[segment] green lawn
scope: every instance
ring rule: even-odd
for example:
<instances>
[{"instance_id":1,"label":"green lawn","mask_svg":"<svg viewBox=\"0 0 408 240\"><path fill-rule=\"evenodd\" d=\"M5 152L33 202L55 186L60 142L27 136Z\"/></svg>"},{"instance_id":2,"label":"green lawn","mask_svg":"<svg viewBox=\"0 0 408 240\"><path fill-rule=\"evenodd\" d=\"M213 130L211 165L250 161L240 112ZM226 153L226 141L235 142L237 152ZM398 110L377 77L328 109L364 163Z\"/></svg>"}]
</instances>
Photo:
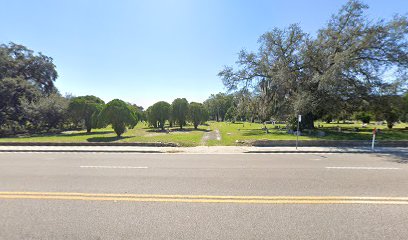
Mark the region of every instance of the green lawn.
<instances>
[{"instance_id":1,"label":"green lawn","mask_svg":"<svg viewBox=\"0 0 408 240\"><path fill-rule=\"evenodd\" d=\"M95 129L89 135L84 131L73 131L56 134L43 135L20 137L0 138L0 142L100 142L170 142L177 143L183 146L197 146L203 144L211 146L218 145L238 145L237 141L266 140L295 140L296 136L292 134L288 134L283 125L277 125L268 124L269 134L262 130L264 124L254 123L245 123L209 122L207 126L200 126L198 130L194 130L191 125L180 131L176 128L171 128L169 133L149 128L146 124L140 123L133 129L129 129L121 138L117 138L116 135L111 128ZM305 131L298 139L303 140L370 140L372 136L372 128L382 129L377 136L377 140L408 140L408 124L398 124L393 129L389 129L384 125L380 125L370 124L363 128L361 123L349 123L345 124L341 123L326 123L316 122L315 126L321 125L321 127L309 132ZM213 140L202 142L203 135L209 130L220 130L221 141ZM317 134L320 131L325 132L325 136L319 138ZM359 128L358 133L353 129ZM279 126L281 129L276 128Z\"/></svg>"},{"instance_id":2,"label":"green lawn","mask_svg":"<svg viewBox=\"0 0 408 240\"><path fill-rule=\"evenodd\" d=\"M347 140L351 139L356 140L368 140L372 139L372 132L374 128L379 129L379 131L375 138L378 140L408 140L408 124L404 123L397 124L391 129L387 128L386 124L380 125L376 125L375 123L371 123L367 125L363 128L361 123L349 123L345 124L341 123L329 123L331 124L323 123L317 123L316 126L321 125L323 126L322 130L328 134L322 139L339 140ZM354 128L358 128L359 132L355 132ZM341 132L337 131L340 127Z\"/></svg>"},{"instance_id":3,"label":"green lawn","mask_svg":"<svg viewBox=\"0 0 408 240\"><path fill-rule=\"evenodd\" d=\"M372 132L373 128L380 129L380 133L377 136L377 140L408 140L408 124L398 124L392 129L388 129L385 124L381 125L370 124L363 128L361 123L349 123L345 124L341 123L326 123L316 122L315 126L321 125L321 127L309 132L305 130L300 137L299 135L299 140L370 140L372 137ZM255 123L236 123L212 122L210 126L212 130L218 129L221 133L222 139L220 142L216 141L210 141L208 145L236 145L236 141L257 140L296 140L296 135L287 133L284 125L277 125L268 124L269 133L267 134L263 129L263 124ZM325 137L318 137L318 132L321 131L325 133ZM359 128L357 133L354 128ZM277 130L277 126L281 127ZM338 131L340 127L342 131Z\"/></svg>"},{"instance_id":4,"label":"green lawn","mask_svg":"<svg viewBox=\"0 0 408 240\"><path fill-rule=\"evenodd\" d=\"M130 129L119 138L117 138L112 128L97 129L93 129L92 133L88 134L84 131L70 131L57 134L43 135L24 137L20 137L0 138L0 142L172 142L181 144L183 146L196 146L200 144L201 139L207 128L206 126L202 126L197 130L195 130L190 126L185 127L181 132L176 128L171 128L169 133L159 131L159 130L149 128L145 123L139 123L134 129Z\"/></svg>"},{"instance_id":5,"label":"green lawn","mask_svg":"<svg viewBox=\"0 0 408 240\"><path fill-rule=\"evenodd\" d=\"M270 124L267 125L270 132L269 134L266 134L264 130L262 130L264 124L254 123L242 123L214 122L210 122L210 126L211 130L219 129L221 136L221 141L209 141L209 145L237 145L236 141L253 140L259 140L263 139L272 140L295 140L297 136L288 134L285 130L274 129L274 127ZM298 139L310 140L312 138L302 136ZM283 129L284 125L278 125Z\"/></svg>"}]
</instances>

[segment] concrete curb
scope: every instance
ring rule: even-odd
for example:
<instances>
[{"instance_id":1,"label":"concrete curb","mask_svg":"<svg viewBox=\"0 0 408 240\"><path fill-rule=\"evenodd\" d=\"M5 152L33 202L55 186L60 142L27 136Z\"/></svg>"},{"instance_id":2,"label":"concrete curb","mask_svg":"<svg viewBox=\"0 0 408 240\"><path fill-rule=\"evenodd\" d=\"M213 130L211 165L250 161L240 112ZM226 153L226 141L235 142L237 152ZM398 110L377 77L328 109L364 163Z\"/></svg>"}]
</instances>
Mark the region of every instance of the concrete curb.
<instances>
[{"instance_id":1,"label":"concrete curb","mask_svg":"<svg viewBox=\"0 0 408 240\"><path fill-rule=\"evenodd\" d=\"M272 153L270 154L277 153L300 153L298 154L305 153L358 153L365 154L372 153L370 154L381 153L394 153L399 151L369 151L349 150L343 151L339 150L327 151L306 151L300 150L298 151L253 151L243 152L246 153L251 154L268 153Z\"/></svg>"},{"instance_id":2,"label":"concrete curb","mask_svg":"<svg viewBox=\"0 0 408 240\"><path fill-rule=\"evenodd\" d=\"M116 151L91 150L90 150L0 150L0 153L126 153L149 154L206 154L263 154L325 154L330 153L339 154L343 153L348 154L346 153L353 154L380 154L395 153L399 153L396 151L377 151L373 152L367 151L254 151L244 152L222 153L214 153L182 152L172 152L150 151L126 151L122 150Z\"/></svg>"},{"instance_id":3,"label":"concrete curb","mask_svg":"<svg viewBox=\"0 0 408 240\"><path fill-rule=\"evenodd\" d=\"M323 148L319 149L314 148L310 149L300 149L296 150L288 149L267 149L263 150L257 149L227 149L223 151L210 150L208 151L204 150L172 148L162 148L142 149L138 148L132 149L108 148L104 149L98 148L59 148L32 148L28 147L16 148L10 147L12 148L0 148L0 153L16 153L20 152L31 153L80 153L143 153L148 154L152 153L169 154L280 154L284 153L293 154L300 154L313 153L317 154L322 153L349 153L372 154L401 153L407 151L407 149L396 148L378 149L373 151L370 149L340 149L336 148L332 149L327 149Z\"/></svg>"},{"instance_id":4,"label":"concrete curb","mask_svg":"<svg viewBox=\"0 0 408 240\"><path fill-rule=\"evenodd\" d=\"M150 143L142 142L0 142L0 146L113 146L124 146L147 147L181 147L179 144L170 142L154 142ZM367 147L371 146L371 141L361 140L352 141L350 140L304 140L299 142L299 147ZM265 147L296 147L296 140L254 140L256 141L244 142L240 143L244 145L239 145L236 147L242 146ZM408 147L408 141L404 140L398 140L394 141L376 141L376 147Z\"/></svg>"},{"instance_id":5,"label":"concrete curb","mask_svg":"<svg viewBox=\"0 0 408 240\"><path fill-rule=\"evenodd\" d=\"M158 142L147 143L141 142L119 142L115 143L111 142L0 142L0 146L127 146L148 147L180 147L180 145L176 143L174 143L168 142L170 143Z\"/></svg>"},{"instance_id":6,"label":"concrete curb","mask_svg":"<svg viewBox=\"0 0 408 240\"><path fill-rule=\"evenodd\" d=\"M363 140L303 140L298 142L298 147L366 147L371 146L371 141ZM261 147L296 147L296 140L256 140L247 144L249 144L252 146ZM404 140L385 140L383 141L376 141L375 143L377 147L408 147L408 141Z\"/></svg>"},{"instance_id":7,"label":"concrete curb","mask_svg":"<svg viewBox=\"0 0 408 240\"><path fill-rule=\"evenodd\" d=\"M53 149L47 150L32 150L18 149L6 150L0 149L0 152L6 153L19 152L24 152L31 153L29 152L49 153L65 153L63 152L72 153L165 153L167 152L157 151L153 151L133 150L135 151L129 150L81 150L51 150Z\"/></svg>"}]
</instances>

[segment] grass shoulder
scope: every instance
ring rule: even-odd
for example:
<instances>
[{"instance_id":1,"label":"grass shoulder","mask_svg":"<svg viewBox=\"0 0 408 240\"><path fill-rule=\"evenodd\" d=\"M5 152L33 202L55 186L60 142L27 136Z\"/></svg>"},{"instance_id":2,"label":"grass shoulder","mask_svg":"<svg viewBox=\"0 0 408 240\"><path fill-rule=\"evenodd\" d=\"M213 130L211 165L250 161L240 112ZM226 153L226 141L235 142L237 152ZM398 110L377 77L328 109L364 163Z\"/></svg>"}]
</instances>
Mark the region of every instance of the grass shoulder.
<instances>
[{"instance_id":1,"label":"grass shoulder","mask_svg":"<svg viewBox=\"0 0 408 240\"><path fill-rule=\"evenodd\" d=\"M172 127L166 126L165 131L151 128L144 123L139 123L135 128L127 130L121 137L118 138L111 127L100 129L93 129L91 133L86 133L86 131L67 131L56 134L42 134L27 136L10 137L0 138L0 142L103 142L141 142L145 143L154 142L176 143L182 146L188 147L201 145L214 146L227 146L240 145L240 142L248 142L256 140L295 140L297 135L288 133L284 124L267 124L268 133L264 130L264 125L259 123L239 122L234 123L228 122L217 122L211 121L206 125L201 126L196 130L191 126L187 126L181 130L177 127ZM393 129L389 129L384 125L371 124L363 125L360 123L329 123L316 122L318 128L309 131L305 130L299 138L301 140L370 140L372 137L372 132L373 128L381 129L377 136L377 140L408 140L408 124L397 124ZM205 142L202 141L203 137L207 132L219 130L221 138L220 140L211 139Z\"/></svg>"}]
</instances>

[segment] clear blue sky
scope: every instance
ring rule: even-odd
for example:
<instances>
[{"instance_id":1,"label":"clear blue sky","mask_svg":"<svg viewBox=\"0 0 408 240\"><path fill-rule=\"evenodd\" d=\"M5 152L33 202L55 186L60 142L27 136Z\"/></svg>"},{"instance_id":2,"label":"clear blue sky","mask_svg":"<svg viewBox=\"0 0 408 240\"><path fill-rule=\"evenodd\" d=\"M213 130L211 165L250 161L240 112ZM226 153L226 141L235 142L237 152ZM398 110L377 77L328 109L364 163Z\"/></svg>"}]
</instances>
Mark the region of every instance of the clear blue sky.
<instances>
[{"instance_id":1,"label":"clear blue sky","mask_svg":"<svg viewBox=\"0 0 408 240\"><path fill-rule=\"evenodd\" d=\"M0 39L3 44L12 41L53 57L59 74L56 84L61 93L71 93L76 96L85 95L95 95L107 101L118 98L146 107L161 99L170 102L176 97L185 97L190 101L203 101L211 94L225 90L217 74L224 65L233 65L240 49L256 50L258 36L274 27L284 27L292 23L299 23L306 32L313 33L326 23L332 13L336 12L346 0L271 0L259 1L255 0L239 1L208 0L198 1L176 0L146 1L126 0L69 0L65 1L47 0L0 0L1 11L0 32ZM408 10L408 0L365 0L370 6L369 15L374 18L389 18L395 13L405 14Z\"/></svg>"}]
</instances>

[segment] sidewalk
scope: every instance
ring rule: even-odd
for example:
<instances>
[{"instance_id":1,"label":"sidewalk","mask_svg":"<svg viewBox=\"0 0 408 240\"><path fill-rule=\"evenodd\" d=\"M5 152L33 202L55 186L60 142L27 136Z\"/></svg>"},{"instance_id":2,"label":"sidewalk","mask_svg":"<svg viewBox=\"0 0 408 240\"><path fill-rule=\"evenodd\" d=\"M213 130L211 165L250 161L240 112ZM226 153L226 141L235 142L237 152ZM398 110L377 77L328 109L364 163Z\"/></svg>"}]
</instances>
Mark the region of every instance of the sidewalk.
<instances>
[{"instance_id":1,"label":"sidewalk","mask_svg":"<svg viewBox=\"0 0 408 240\"><path fill-rule=\"evenodd\" d=\"M373 151L368 147L319 147L299 147L296 151L296 147L261 147L239 146L213 146L209 147L205 146L191 147L152 147L130 146L0 146L0 152L103 152L107 153L111 152L114 153L160 153L183 154L242 154L249 153L247 154L262 153L385 153L408 152L408 148L398 147L381 147L377 148Z\"/></svg>"}]
</instances>

